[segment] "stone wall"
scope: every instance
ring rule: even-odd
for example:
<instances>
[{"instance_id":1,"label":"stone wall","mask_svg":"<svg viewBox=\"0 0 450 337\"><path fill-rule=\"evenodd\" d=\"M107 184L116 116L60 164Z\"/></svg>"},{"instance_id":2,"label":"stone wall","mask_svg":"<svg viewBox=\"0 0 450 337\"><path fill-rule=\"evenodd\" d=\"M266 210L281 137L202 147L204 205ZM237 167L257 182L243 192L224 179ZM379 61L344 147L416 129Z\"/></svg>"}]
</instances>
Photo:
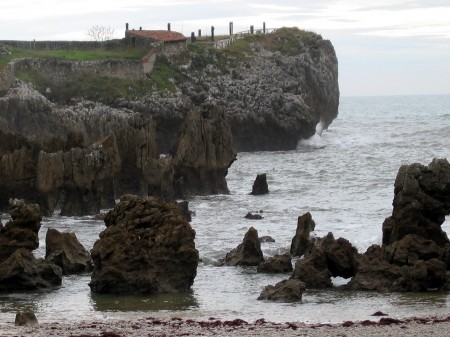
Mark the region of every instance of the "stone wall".
<instances>
[{"instance_id":1,"label":"stone wall","mask_svg":"<svg viewBox=\"0 0 450 337\"><path fill-rule=\"evenodd\" d=\"M5 91L7 91L11 86L13 82L15 77L14 74L14 62L12 62L0 69L0 92Z\"/></svg>"},{"instance_id":2,"label":"stone wall","mask_svg":"<svg viewBox=\"0 0 450 337\"><path fill-rule=\"evenodd\" d=\"M27 41L5 40L0 40L0 44L6 45L14 47L23 49L36 50L82 50L99 49L103 48L108 49L120 48L125 46L125 39L116 39L114 40L109 40L104 42L92 41Z\"/></svg>"},{"instance_id":3,"label":"stone wall","mask_svg":"<svg viewBox=\"0 0 450 337\"><path fill-rule=\"evenodd\" d=\"M167 56L171 56L177 54L182 51L186 49L187 45L187 42L185 41L178 41L176 42L164 42L163 48L162 49L162 53Z\"/></svg>"},{"instance_id":4,"label":"stone wall","mask_svg":"<svg viewBox=\"0 0 450 337\"><path fill-rule=\"evenodd\" d=\"M101 76L115 77L123 79L136 80L145 79L146 75L144 74L142 62L139 60L113 60L91 61L71 61L55 59L35 59L27 58L16 61L15 69L33 69L38 71L54 84L58 86L79 77L95 74Z\"/></svg>"}]
</instances>

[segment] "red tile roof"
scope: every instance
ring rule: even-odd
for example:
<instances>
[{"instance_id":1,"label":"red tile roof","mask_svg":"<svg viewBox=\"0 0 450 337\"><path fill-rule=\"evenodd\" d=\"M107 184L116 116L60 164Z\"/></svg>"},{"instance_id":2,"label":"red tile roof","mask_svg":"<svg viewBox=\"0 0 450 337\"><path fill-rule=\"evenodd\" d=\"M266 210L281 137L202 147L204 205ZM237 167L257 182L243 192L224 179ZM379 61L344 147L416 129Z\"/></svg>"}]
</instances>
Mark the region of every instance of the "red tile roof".
<instances>
[{"instance_id":1,"label":"red tile roof","mask_svg":"<svg viewBox=\"0 0 450 337\"><path fill-rule=\"evenodd\" d=\"M177 32L164 30L127 30L126 33L127 35L135 37L148 38L158 41L168 42L185 41L186 37L182 34Z\"/></svg>"}]
</instances>

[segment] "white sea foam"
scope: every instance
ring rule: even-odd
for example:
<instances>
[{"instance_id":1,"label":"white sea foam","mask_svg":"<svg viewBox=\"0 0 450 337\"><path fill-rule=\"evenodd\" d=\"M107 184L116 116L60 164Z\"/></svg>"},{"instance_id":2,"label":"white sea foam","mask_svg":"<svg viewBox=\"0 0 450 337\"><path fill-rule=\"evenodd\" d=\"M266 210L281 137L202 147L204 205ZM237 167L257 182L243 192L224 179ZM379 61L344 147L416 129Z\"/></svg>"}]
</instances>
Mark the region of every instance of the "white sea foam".
<instances>
[{"instance_id":1,"label":"white sea foam","mask_svg":"<svg viewBox=\"0 0 450 337\"><path fill-rule=\"evenodd\" d=\"M316 126L315 134L314 135L307 139L302 139L298 142L297 149L308 148L318 149L323 148L326 146L322 138L322 134L324 130L324 124L320 121Z\"/></svg>"}]
</instances>

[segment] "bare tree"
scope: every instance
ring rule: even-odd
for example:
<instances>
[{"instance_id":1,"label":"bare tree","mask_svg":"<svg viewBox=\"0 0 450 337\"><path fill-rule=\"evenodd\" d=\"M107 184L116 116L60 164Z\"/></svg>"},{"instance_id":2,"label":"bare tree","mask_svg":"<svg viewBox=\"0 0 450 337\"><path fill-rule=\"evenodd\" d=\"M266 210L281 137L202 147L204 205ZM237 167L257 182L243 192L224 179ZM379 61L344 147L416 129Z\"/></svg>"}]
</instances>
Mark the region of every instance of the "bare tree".
<instances>
[{"instance_id":1,"label":"bare tree","mask_svg":"<svg viewBox=\"0 0 450 337\"><path fill-rule=\"evenodd\" d=\"M89 36L95 41L102 42L109 40L113 37L114 33L114 29L109 26L108 27L104 26L95 25L88 29L87 34Z\"/></svg>"}]
</instances>

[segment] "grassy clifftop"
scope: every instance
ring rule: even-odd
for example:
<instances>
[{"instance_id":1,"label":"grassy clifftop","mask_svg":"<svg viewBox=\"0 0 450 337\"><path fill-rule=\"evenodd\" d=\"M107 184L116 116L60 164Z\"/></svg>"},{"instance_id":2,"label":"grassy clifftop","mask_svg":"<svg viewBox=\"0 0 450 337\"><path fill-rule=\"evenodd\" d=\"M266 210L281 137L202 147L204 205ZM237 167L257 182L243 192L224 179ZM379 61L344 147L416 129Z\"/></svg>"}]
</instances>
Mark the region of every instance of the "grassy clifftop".
<instances>
[{"instance_id":1,"label":"grassy clifftop","mask_svg":"<svg viewBox=\"0 0 450 337\"><path fill-rule=\"evenodd\" d=\"M41 92L46 92L50 87L52 94L51 98L56 101L64 102L73 97L79 97L109 103L120 97L138 99L154 92L175 92L179 87L187 82L194 82L195 78L218 76L229 74L239 76L238 68L244 65L262 49L271 52L278 52L290 56L301 54L307 52L313 59L319 57L321 47L330 42L322 39L320 35L295 28L282 28L270 34L255 34L242 36L229 46L223 49L215 49L212 43L203 41L188 44L188 48L175 56L167 57L158 55L152 72L144 79L137 80L116 78L99 73L79 76L75 73L64 85L52 83L51 78L41 70L28 67L18 69L15 74L18 78L31 83ZM136 48L106 49L63 51L37 51L6 47L11 51L10 55L0 57L0 69L12 60L20 58L51 59L70 61L139 60L147 54L149 50ZM216 41L226 37L216 37Z\"/></svg>"}]
</instances>

